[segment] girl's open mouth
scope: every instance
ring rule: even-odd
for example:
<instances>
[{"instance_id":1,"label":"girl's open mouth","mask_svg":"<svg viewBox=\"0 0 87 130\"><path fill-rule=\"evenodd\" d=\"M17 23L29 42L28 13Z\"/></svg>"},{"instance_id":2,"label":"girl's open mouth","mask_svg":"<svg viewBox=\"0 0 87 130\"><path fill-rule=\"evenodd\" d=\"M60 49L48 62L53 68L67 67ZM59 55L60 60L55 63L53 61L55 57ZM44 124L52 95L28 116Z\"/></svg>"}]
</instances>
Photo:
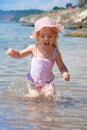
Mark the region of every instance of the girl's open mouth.
<instances>
[{"instance_id":1,"label":"girl's open mouth","mask_svg":"<svg viewBox=\"0 0 87 130\"><path fill-rule=\"evenodd\" d=\"M45 46L49 46L51 44L49 42L45 42L44 44Z\"/></svg>"}]
</instances>

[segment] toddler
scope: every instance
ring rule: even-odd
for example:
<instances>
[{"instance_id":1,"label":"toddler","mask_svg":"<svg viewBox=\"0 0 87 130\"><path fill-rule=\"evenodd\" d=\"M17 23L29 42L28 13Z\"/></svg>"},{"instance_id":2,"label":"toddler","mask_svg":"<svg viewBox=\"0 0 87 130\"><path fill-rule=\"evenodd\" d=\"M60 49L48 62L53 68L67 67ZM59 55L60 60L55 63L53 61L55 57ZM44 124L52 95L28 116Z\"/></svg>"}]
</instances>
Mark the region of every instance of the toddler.
<instances>
[{"instance_id":1,"label":"toddler","mask_svg":"<svg viewBox=\"0 0 87 130\"><path fill-rule=\"evenodd\" d=\"M55 95L55 91L54 80L55 77L52 71L54 64L55 63L56 63L60 71L63 76L64 80L68 81L70 80L70 76L67 68L64 63L62 59L61 54L57 46L58 33L63 31L64 29L64 27L60 24L56 24L56 21L55 23L54 19L47 17L43 17L39 19L35 22L35 30L32 35L31 38L37 41L37 43L35 44L33 44L22 50L15 50L11 48L7 50L7 54L14 58L21 58L27 56L31 54L32 56L31 66L29 71L27 74L27 86L29 90L29 97L32 98L36 98L40 96L41 95L43 95L48 98L51 97L53 97Z\"/></svg>"}]
</instances>

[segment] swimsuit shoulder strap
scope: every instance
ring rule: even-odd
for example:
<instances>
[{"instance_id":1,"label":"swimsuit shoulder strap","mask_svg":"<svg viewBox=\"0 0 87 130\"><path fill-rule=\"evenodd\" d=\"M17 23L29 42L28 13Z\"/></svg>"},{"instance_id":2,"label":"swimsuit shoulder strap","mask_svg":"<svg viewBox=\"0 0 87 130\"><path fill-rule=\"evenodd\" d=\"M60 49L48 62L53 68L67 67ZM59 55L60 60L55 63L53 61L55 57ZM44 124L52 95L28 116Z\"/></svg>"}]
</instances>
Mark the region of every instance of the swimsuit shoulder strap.
<instances>
[{"instance_id":1,"label":"swimsuit shoulder strap","mask_svg":"<svg viewBox=\"0 0 87 130\"><path fill-rule=\"evenodd\" d=\"M35 56L37 56L37 43L35 46Z\"/></svg>"}]
</instances>

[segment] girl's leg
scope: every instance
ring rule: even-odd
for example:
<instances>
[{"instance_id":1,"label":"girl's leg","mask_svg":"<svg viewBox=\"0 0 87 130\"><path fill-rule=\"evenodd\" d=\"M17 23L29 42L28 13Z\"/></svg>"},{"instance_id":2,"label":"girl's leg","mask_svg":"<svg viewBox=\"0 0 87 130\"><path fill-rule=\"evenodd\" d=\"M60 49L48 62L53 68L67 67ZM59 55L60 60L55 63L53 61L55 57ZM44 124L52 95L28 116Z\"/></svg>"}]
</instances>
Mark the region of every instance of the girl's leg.
<instances>
[{"instance_id":1,"label":"girl's leg","mask_svg":"<svg viewBox=\"0 0 87 130\"><path fill-rule=\"evenodd\" d=\"M41 93L47 98L53 98L55 94L55 87L53 83L51 83L47 85L43 87L42 86Z\"/></svg>"},{"instance_id":2,"label":"girl's leg","mask_svg":"<svg viewBox=\"0 0 87 130\"><path fill-rule=\"evenodd\" d=\"M38 98L40 95L40 90L35 87L35 84L31 83L28 81L26 85L28 89L29 93L29 98Z\"/></svg>"}]
</instances>

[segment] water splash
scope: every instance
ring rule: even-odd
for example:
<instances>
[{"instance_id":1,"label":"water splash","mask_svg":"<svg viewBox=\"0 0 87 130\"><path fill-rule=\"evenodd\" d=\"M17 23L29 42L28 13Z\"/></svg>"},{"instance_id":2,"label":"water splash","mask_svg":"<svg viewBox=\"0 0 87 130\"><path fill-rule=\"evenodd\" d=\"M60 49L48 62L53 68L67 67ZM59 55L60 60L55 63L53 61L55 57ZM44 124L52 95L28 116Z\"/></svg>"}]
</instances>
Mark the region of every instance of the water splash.
<instances>
[{"instance_id":1,"label":"water splash","mask_svg":"<svg viewBox=\"0 0 87 130\"><path fill-rule=\"evenodd\" d=\"M27 91L26 84L26 80L23 78L19 78L19 77L15 79L9 83L9 85L5 91L4 94L7 95L12 98L12 97L15 98L13 97L18 98L22 98L26 95Z\"/></svg>"}]
</instances>

